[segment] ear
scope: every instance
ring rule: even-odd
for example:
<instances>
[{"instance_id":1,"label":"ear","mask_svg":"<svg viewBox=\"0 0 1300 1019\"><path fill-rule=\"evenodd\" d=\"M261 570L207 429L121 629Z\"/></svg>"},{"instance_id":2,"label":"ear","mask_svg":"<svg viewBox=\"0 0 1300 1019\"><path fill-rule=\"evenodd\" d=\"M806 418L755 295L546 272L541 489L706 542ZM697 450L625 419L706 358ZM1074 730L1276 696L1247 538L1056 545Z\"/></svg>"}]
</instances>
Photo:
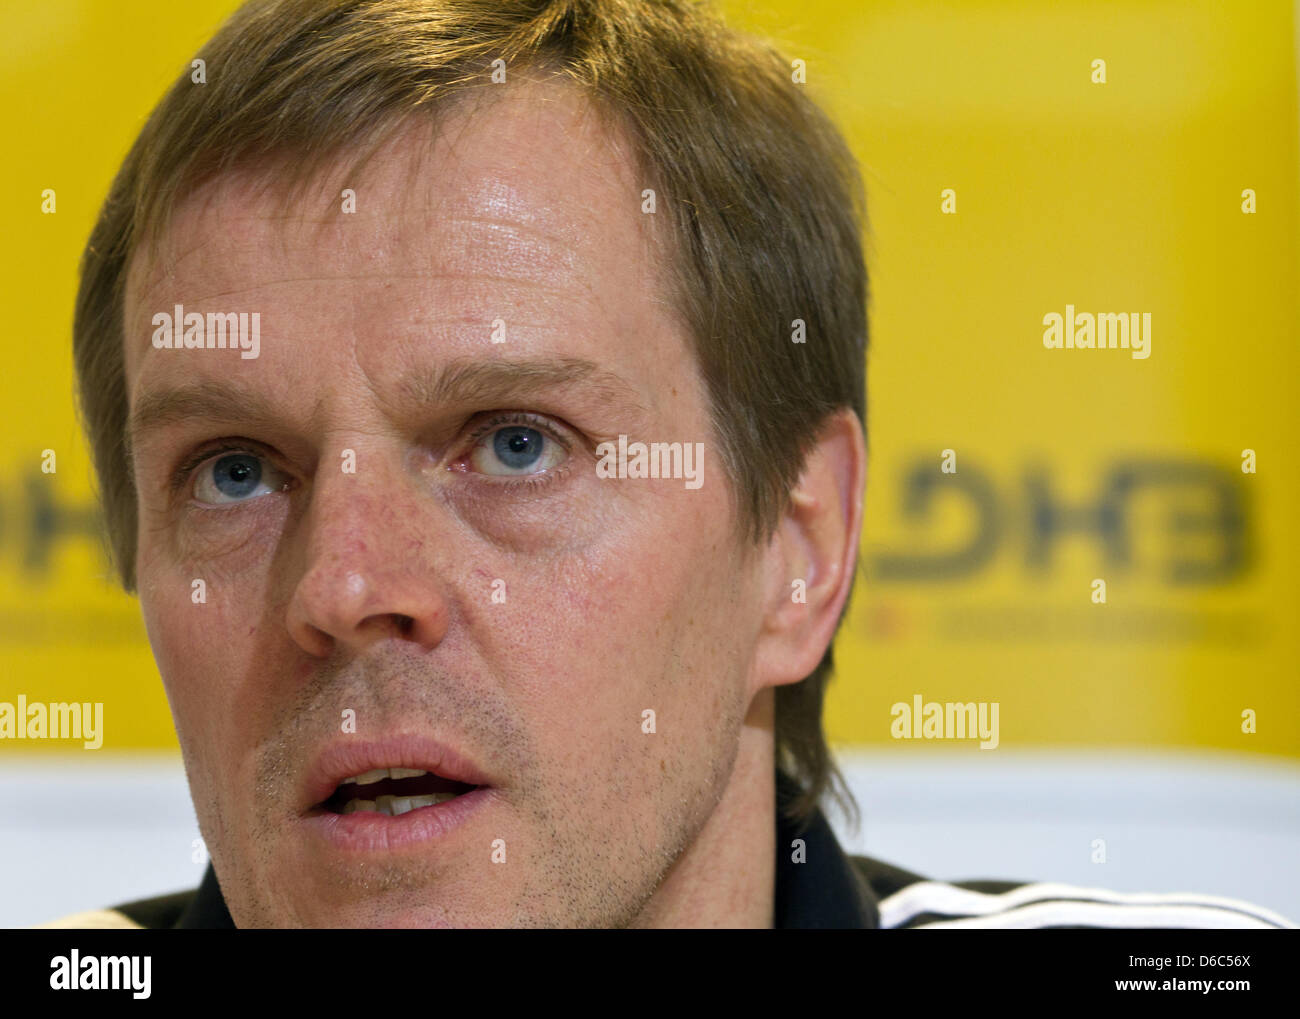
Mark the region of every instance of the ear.
<instances>
[{"instance_id":1,"label":"ear","mask_svg":"<svg viewBox=\"0 0 1300 1019\"><path fill-rule=\"evenodd\" d=\"M803 471L791 495L789 506L764 555L764 615L755 655L755 690L801 681L814 671L832 640L854 578L862 521L867 459L862 427L854 411L842 409L827 420L805 461Z\"/></svg>"}]
</instances>

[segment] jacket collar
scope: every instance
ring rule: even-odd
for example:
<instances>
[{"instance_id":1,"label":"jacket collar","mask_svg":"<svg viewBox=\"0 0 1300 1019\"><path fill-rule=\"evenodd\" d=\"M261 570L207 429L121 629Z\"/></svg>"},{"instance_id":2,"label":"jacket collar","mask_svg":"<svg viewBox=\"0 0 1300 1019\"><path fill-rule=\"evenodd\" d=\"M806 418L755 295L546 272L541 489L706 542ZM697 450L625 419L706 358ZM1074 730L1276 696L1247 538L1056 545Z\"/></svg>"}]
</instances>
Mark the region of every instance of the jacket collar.
<instances>
[{"instance_id":1,"label":"jacket collar","mask_svg":"<svg viewBox=\"0 0 1300 1019\"><path fill-rule=\"evenodd\" d=\"M840 846L821 810L816 810L802 827L787 819L783 808L801 791L797 783L779 770L776 775L776 870L774 897L774 927L778 929L878 928L879 916L875 897ZM177 929L234 929L235 925L226 906L213 868L210 862L199 887L177 922ZM794 843L801 838L802 848Z\"/></svg>"},{"instance_id":2,"label":"jacket collar","mask_svg":"<svg viewBox=\"0 0 1300 1019\"><path fill-rule=\"evenodd\" d=\"M194 896L184 910L176 924L175 929L235 929L235 925L224 901L212 864L209 862L201 882Z\"/></svg>"},{"instance_id":3,"label":"jacket collar","mask_svg":"<svg viewBox=\"0 0 1300 1019\"><path fill-rule=\"evenodd\" d=\"M845 854L821 810L816 808L804 826L798 825L787 818L784 807L802 791L793 779L778 770L776 775L777 799L776 834L776 874L774 904L774 928L779 929L849 929L878 928L880 924L876 899L865 879L859 874L850 857Z\"/></svg>"}]
</instances>

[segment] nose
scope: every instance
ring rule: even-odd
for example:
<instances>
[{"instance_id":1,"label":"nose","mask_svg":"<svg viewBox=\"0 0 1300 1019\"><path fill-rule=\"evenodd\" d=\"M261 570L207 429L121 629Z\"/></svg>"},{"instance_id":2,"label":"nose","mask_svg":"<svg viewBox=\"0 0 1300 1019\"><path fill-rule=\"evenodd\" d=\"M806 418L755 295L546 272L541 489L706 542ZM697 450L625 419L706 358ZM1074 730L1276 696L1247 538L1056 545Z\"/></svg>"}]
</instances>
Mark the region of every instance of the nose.
<instances>
[{"instance_id":1,"label":"nose","mask_svg":"<svg viewBox=\"0 0 1300 1019\"><path fill-rule=\"evenodd\" d=\"M295 643L312 656L327 657L340 645L356 652L377 641L389 639L409 640L427 651L438 645L446 634L449 612L447 598L422 540L428 526L428 507L411 498L402 478L372 470L317 481L304 522L305 563L288 605L287 627Z\"/></svg>"}]
</instances>

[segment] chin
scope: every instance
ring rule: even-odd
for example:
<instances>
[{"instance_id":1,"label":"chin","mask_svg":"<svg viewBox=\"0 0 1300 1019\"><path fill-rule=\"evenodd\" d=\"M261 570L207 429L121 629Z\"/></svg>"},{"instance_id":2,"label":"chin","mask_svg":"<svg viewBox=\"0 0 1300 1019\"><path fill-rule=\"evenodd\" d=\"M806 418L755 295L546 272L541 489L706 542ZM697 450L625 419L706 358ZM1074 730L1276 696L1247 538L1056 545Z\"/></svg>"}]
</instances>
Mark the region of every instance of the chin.
<instances>
[{"instance_id":1,"label":"chin","mask_svg":"<svg viewBox=\"0 0 1300 1019\"><path fill-rule=\"evenodd\" d=\"M454 929L466 927L494 926L490 923L458 923L438 909L394 909L391 913L376 914L373 910L363 909L344 911L342 915L325 918L316 926L324 928L373 929Z\"/></svg>"},{"instance_id":2,"label":"chin","mask_svg":"<svg viewBox=\"0 0 1300 1019\"><path fill-rule=\"evenodd\" d=\"M309 892L281 902L283 916L262 919L263 924L309 928L380 929L450 929L480 927L510 926L512 922L508 912L491 903L474 903L461 896L455 896L455 906L450 905L448 883L442 882L435 886L417 887L413 882L402 887L369 892L358 886L347 890L346 897L340 896L341 889L336 886L334 897Z\"/></svg>"}]
</instances>

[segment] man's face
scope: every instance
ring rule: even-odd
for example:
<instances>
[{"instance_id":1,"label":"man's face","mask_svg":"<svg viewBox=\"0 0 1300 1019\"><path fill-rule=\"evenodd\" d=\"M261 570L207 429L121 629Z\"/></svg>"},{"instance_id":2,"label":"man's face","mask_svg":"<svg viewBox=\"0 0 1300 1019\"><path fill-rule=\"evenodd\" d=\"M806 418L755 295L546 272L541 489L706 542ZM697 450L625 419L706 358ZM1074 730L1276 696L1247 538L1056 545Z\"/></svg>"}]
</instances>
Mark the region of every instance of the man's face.
<instances>
[{"instance_id":1,"label":"man's face","mask_svg":"<svg viewBox=\"0 0 1300 1019\"><path fill-rule=\"evenodd\" d=\"M201 828L237 925L616 925L635 922L672 862L692 843L727 785L753 692L762 597L754 559L737 546L735 521L694 359L665 298L655 217L640 211L644 186L622 147L572 93L530 84L449 120L431 149L425 128L406 129L355 181L336 178L293 204L249 175L226 177L181 206L169 227L159 261L133 265L126 310L128 386L133 414L154 407L132 436L140 512L137 569L143 614L177 727ZM628 441L704 443L702 488L679 479L598 478L596 444ZM236 349L155 349L153 315L187 312L260 314L260 356L244 359ZM392 767L465 776L482 789L420 808L442 786L425 775L348 788L342 779ZM355 212L343 212L342 188L355 190ZM182 400L159 397L198 386Z\"/></svg>"}]
</instances>

